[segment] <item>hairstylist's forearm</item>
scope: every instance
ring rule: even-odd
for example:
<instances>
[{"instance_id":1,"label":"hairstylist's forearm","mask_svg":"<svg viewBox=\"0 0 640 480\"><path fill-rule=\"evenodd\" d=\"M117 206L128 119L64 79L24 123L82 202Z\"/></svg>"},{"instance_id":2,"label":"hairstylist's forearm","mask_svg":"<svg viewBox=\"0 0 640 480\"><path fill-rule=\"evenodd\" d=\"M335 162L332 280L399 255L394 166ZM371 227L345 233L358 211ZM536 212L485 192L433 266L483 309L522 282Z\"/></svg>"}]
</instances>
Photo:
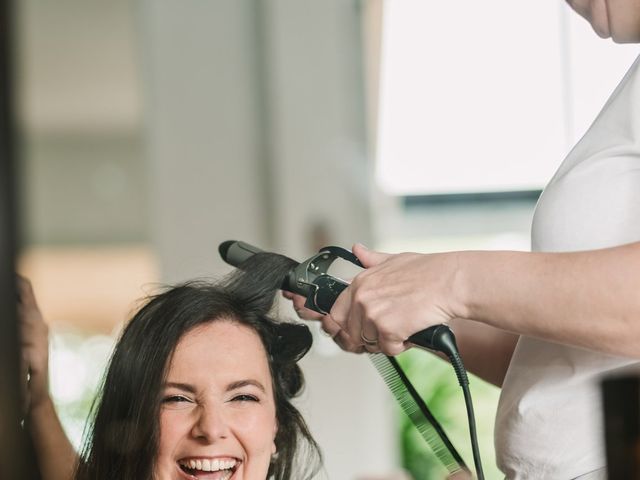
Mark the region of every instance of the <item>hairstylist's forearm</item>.
<instances>
[{"instance_id":1,"label":"hairstylist's forearm","mask_svg":"<svg viewBox=\"0 0 640 480\"><path fill-rule=\"evenodd\" d=\"M30 431L36 452L41 473L43 480L72 480L78 460L78 456L66 435L59 420L52 401L48 399L31 409L28 421Z\"/></svg>"},{"instance_id":2,"label":"hairstylist's forearm","mask_svg":"<svg viewBox=\"0 0 640 480\"><path fill-rule=\"evenodd\" d=\"M496 386L501 387L512 357L519 335L507 332L479 322L456 318L449 323L456 336L456 342L462 359L467 370L486 381Z\"/></svg>"},{"instance_id":3,"label":"hairstylist's forearm","mask_svg":"<svg viewBox=\"0 0 640 480\"><path fill-rule=\"evenodd\" d=\"M460 256L460 275L467 317L507 331L622 356L640 357L640 242L615 248L571 253L472 252L463 252Z\"/></svg>"}]
</instances>

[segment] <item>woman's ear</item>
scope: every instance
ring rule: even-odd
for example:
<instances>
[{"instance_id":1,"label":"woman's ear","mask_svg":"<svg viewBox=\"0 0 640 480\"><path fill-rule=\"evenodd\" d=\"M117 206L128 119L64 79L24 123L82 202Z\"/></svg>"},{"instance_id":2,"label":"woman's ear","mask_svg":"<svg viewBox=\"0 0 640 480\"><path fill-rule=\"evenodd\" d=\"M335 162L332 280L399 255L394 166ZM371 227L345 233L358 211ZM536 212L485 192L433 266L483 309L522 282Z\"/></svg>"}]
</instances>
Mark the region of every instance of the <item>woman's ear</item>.
<instances>
[{"instance_id":1,"label":"woman's ear","mask_svg":"<svg viewBox=\"0 0 640 480\"><path fill-rule=\"evenodd\" d=\"M273 438L272 445L272 449L271 453L272 455L276 455L277 453L277 447L275 441L275 439L277 435L278 430L278 426L277 421L275 424L274 422Z\"/></svg>"}]
</instances>

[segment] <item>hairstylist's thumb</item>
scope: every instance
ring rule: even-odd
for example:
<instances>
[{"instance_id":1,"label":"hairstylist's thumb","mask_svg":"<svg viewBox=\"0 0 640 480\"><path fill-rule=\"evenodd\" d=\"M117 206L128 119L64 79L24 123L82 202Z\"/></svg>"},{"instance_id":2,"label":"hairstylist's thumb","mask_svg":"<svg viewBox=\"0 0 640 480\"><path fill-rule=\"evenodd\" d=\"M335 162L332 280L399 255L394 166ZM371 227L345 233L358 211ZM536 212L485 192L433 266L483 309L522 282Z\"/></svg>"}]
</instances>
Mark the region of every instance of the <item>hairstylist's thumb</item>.
<instances>
[{"instance_id":1,"label":"hairstylist's thumb","mask_svg":"<svg viewBox=\"0 0 640 480\"><path fill-rule=\"evenodd\" d=\"M369 268L379 264L391 257L391 254L374 251L369 249L362 244L357 243L353 246L352 250L354 254L360 261L365 268Z\"/></svg>"}]
</instances>

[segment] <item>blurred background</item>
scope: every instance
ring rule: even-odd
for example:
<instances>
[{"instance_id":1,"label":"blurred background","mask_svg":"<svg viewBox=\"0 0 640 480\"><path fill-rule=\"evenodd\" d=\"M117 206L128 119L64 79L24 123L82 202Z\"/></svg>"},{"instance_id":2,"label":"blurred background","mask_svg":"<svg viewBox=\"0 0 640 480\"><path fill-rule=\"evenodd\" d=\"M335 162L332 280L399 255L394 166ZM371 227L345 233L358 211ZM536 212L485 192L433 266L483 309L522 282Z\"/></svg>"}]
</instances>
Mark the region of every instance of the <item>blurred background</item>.
<instances>
[{"instance_id":1,"label":"blurred background","mask_svg":"<svg viewBox=\"0 0 640 480\"><path fill-rule=\"evenodd\" d=\"M74 444L79 445L88 411L118 332L144 296L159 286L196 277L219 277L229 271L216 252L220 242L235 238L303 260L326 243L348 247L358 241L380 250L432 252L459 249L529 249L529 227L537 196L573 144L581 137L639 51L637 46L618 46L600 39L560 1L310 0L112 0L108 2L21 0L17 6L19 125L21 134L20 195L22 233L19 272L31 278L43 312L51 327L51 388L65 427ZM444 473L393 401L367 358L343 353L319 334L313 351L303 362L309 386L299 403L326 458L322 479L348 480L411 478L443 478ZM468 463L472 464L464 404L452 368L423 351L403 353L401 361ZM487 478L500 478L493 457L493 422L499 391L475 378L471 381Z\"/></svg>"}]
</instances>

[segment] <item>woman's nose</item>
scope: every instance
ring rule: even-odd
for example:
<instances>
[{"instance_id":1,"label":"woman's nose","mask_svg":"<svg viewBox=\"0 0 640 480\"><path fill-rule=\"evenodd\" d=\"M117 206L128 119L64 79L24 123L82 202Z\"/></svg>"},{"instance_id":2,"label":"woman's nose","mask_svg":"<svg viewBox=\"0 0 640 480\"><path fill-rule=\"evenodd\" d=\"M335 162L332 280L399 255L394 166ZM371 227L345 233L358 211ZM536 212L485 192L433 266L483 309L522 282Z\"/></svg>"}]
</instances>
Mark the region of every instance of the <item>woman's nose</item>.
<instances>
[{"instance_id":1,"label":"woman's nose","mask_svg":"<svg viewBox=\"0 0 640 480\"><path fill-rule=\"evenodd\" d=\"M224 414L220 409L205 405L200 405L197 410L197 415L193 426L192 433L195 438L201 438L211 442L219 438L225 438L228 436L229 426Z\"/></svg>"}]
</instances>

